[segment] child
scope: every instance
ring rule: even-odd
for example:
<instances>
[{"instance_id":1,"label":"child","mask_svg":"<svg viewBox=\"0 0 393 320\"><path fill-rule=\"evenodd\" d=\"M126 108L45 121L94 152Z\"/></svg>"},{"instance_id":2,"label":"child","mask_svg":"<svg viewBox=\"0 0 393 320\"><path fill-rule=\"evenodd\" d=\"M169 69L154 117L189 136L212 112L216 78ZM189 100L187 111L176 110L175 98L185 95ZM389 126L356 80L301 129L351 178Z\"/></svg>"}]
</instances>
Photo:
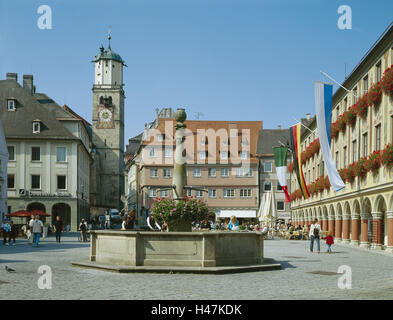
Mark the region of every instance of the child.
<instances>
[{"instance_id":1,"label":"child","mask_svg":"<svg viewBox=\"0 0 393 320\"><path fill-rule=\"evenodd\" d=\"M330 255L332 253L331 246L333 243L334 245L334 239L332 235L332 231L331 233L330 231L326 237L326 243L328 247L327 251Z\"/></svg>"}]
</instances>

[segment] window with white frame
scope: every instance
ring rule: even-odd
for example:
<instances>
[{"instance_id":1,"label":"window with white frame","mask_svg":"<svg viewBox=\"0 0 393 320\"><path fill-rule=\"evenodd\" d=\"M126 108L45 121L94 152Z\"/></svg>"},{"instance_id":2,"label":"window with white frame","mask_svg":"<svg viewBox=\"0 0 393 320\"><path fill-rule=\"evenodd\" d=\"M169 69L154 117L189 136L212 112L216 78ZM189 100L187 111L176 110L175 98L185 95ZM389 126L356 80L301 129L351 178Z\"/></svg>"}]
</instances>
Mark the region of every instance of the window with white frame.
<instances>
[{"instance_id":1,"label":"window with white frame","mask_svg":"<svg viewBox=\"0 0 393 320\"><path fill-rule=\"evenodd\" d=\"M7 105L8 111L15 111L16 109L16 101L14 99L10 99L7 101Z\"/></svg>"},{"instance_id":2,"label":"window with white frame","mask_svg":"<svg viewBox=\"0 0 393 320\"><path fill-rule=\"evenodd\" d=\"M250 189L240 189L240 198L251 198L252 194L252 190Z\"/></svg>"},{"instance_id":3,"label":"window with white frame","mask_svg":"<svg viewBox=\"0 0 393 320\"><path fill-rule=\"evenodd\" d=\"M31 189L34 190L41 189L41 176L39 175L31 175Z\"/></svg>"},{"instance_id":4,"label":"window with white frame","mask_svg":"<svg viewBox=\"0 0 393 320\"><path fill-rule=\"evenodd\" d=\"M235 189L229 189L225 188L224 190L223 188L223 197L226 198L234 198L235 196Z\"/></svg>"},{"instance_id":5,"label":"window with white frame","mask_svg":"<svg viewBox=\"0 0 393 320\"><path fill-rule=\"evenodd\" d=\"M150 188L149 191L149 197L153 198L156 197L156 190L152 188Z\"/></svg>"},{"instance_id":6,"label":"window with white frame","mask_svg":"<svg viewBox=\"0 0 393 320\"><path fill-rule=\"evenodd\" d=\"M247 160L248 158L248 152L246 151L241 151L240 154L240 159L243 160Z\"/></svg>"},{"instance_id":7,"label":"window with white frame","mask_svg":"<svg viewBox=\"0 0 393 320\"><path fill-rule=\"evenodd\" d=\"M7 179L7 185L8 189L15 189L15 175L13 174L8 174Z\"/></svg>"},{"instance_id":8,"label":"window with white frame","mask_svg":"<svg viewBox=\"0 0 393 320\"><path fill-rule=\"evenodd\" d=\"M158 176L158 169L150 169L150 177L153 178L157 178Z\"/></svg>"},{"instance_id":9,"label":"window with white frame","mask_svg":"<svg viewBox=\"0 0 393 320\"><path fill-rule=\"evenodd\" d=\"M39 161L41 160L40 155L40 147L32 147L31 150L31 160L34 161Z\"/></svg>"},{"instance_id":10,"label":"window with white frame","mask_svg":"<svg viewBox=\"0 0 393 320\"><path fill-rule=\"evenodd\" d=\"M208 197L211 198L215 198L217 197L217 193L216 191L218 190L214 189L208 189Z\"/></svg>"},{"instance_id":11,"label":"window with white frame","mask_svg":"<svg viewBox=\"0 0 393 320\"><path fill-rule=\"evenodd\" d=\"M272 187L272 183L269 181L265 181L264 184L264 191L271 191Z\"/></svg>"},{"instance_id":12,"label":"window with white frame","mask_svg":"<svg viewBox=\"0 0 393 320\"><path fill-rule=\"evenodd\" d=\"M166 178L170 178L171 176L171 169L164 168L163 171L163 177Z\"/></svg>"},{"instance_id":13,"label":"window with white frame","mask_svg":"<svg viewBox=\"0 0 393 320\"><path fill-rule=\"evenodd\" d=\"M264 172L272 172L272 162L264 162Z\"/></svg>"},{"instance_id":14,"label":"window with white frame","mask_svg":"<svg viewBox=\"0 0 393 320\"><path fill-rule=\"evenodd\" d=\"M11 161L15 161L15 146L9 146L7 147L9 155L9 159L7 160Z\"/></svg>"},{"instance_id":15,"label":"window with white frame","mask_svg":"<svg viewBox=\"0 0 393 320\"><path fill-rule=\"evenodd\" d=\"M201 177L201 168L193 168L193 177Z\"/></svg>"},{"instance_id":16,"label":"window with white frame","mask_svg":"<svg viewBox=\"0 0 393 320\"><path fill-rule=\"evenodd\" d=\"M165 147L164 150L164 157L167 158L171 158L172 156L172 148L168 147Z\"/></svg>"},{"instance_id":17,"label":"window with white frame","mask_svg":"<svg viewBox=\"0 0 393 320\"><path fill-rule=\"evenodd\" d=\"M40 122L36 121L34 121L33 124L33 132L34 134L39 133L40 133L40 126L41 126Z\"/></svg>"},{"instance_id":18,"label":"window with white frame","mask_svg":"<svg viewBox=\"0 0 393 320\"><path fill-rule=\"evenodd\" d=\"M216 177L216 168L208 168L208 177Z\"/></svg>"},{"instance_id":19,"label":"window with white frame","mask_svg":"<svg viewBox=\"0 0 393 320\"><path fill-rule=\"evenodd\" d=\"M206 152L204 151L200 151L199 150L198 155L199 160L205 160L206 158Z\"/></svg>"},{"instance_id":20,"label":"window with white frame","mask_svg":"<svg viewBox=\"0 0 393 320\"><path fill-rule=\"evenodd\" d=\"M221 151L220 154L220 159L223 160L227 160L228 158L228 151Z\"/></svg>"},{"instance_id":21,"label":"window with white frame","mask_svg":"<svg viewBox=\"0 0 393 320\"><path fill-rule=\"evenodd\" d=\"M229 168L222 168L221 167L220 172L221 177L229 177Z\"/></svg>"},{"instance_id":22,"label":"window with white frame","mask_svg":"<svg viewBox=\"0 0 393 320\"><path fill-rule=\"evenodd\" d=\"M164 135L162 134L158 134L157 137L158 142L162 142L164 139Z\"/></svg>"},{"instance_id":23,"label":"window with white frame","mask_svg":"<svg viewBox=\"0 0 393 320\"><path fill-rule=\"evenodd\" d=\"M66 180L66 176L64 175L58 175L57 178L57 189L60 190L66 190L67 188Z\"/></svg>"},{"instance_id":24,"label":"window with white frame","mask_svg":"<svg viewBox=\"0 0 393 320\"><path fill-rule=\"evenodd\" d=\"M161 197L168 197L169 195L169 190L161 190L160 195L161 193Z\"/></svg>"},{"instance_id":25,"label":"window with white frame","mask_svg":"<svg viewBox=\"0 0 393 320\"><path fill-rule=\"evenodd\" d=\"M149 157L156 157L156 154L154 146L153 148L152 146L149 150Z\"/></svg>"},{"instance_id":26,"label":"window with white frame","mask_svg":"<svg viewBox=\"0 0 393 320\"><path fill-rule=\"evenodd\" d=\"M188 189L186 189L186 196L191 197L192 193L192 190Z\"/></svg>"},{"instance_id":27,"label":"window with white frame","mask_svg":"<svg viewBox=\"0 0 393 320\"><path fill-rule=\"evenodd\" d=\"M202 198L203 196L203 192L199 190L196 190L195 193L197 198Z\"/></svg>"},{"instance_id":28,"label":"window with white frame","mask_svg":"<svg viewBox=\"0 0 393 320\"><path fill-rule=\"evenodd\" d=\"M357 140L353 140L355 141L352 141L352 162L356 162L358 160L357 157Z\"/></svg>"},{"instance_id":29,"label":"window with white frame","mask_svg":"<svg viewBox=\"0 0 393 320\"><path fill-rule=\"evenodd\" d=\"M285 205L284 201L282 201L278 200L277 203L277 211L285 211Z\"/></svg>"},{"instance_id":30,"label":"window with white frame","mask_svg":"<svg viewBox=\"0 0 393 320\"><path fill-rule=\"evenodd\" d=\"M66 147L57 147L56 150L56 161L59 162L66 162Z\"/></svg>"}]
</instances>

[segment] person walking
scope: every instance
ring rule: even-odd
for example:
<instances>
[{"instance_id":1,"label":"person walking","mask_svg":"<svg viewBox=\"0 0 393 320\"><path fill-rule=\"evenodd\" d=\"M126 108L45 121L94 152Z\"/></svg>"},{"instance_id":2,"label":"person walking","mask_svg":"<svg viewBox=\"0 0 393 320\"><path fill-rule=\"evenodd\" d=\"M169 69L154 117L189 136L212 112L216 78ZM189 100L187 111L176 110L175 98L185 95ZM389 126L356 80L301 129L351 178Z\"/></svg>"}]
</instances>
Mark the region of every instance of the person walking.
<instances>
[{"instance_id":1,"label":"person walking","mask_svg":"<svg viewBox=\"0 0 393 320\"><path fill-rule=\"evenodd\" d=\"M34 220L30 223L30 226L32 231L33 237L32 236L33 240L34 247L38 247L39 242L41 233L43 232L43 224L41 220L39 220L39 215L36 215Z\"/></svg>"},{"instance_id":2,"label":"person walking","mask_svg":"<svg viewBox=\"0 0 393 320\"><path fill-rule=\"evenodd\" d=\"M318 224L318 219L315 219L313 224L310 227L310 234L309 232L310 240L310 252L313 252L314 240L316 241L317 245L317 250L319 254L320 252L320 243L321 227L319 223Z\"/></svg>"},{"instance_id":3,"label":"person walking","mask_svg":"<svg viewBox=\"0 0 393 320\"><path fill-rule=\"evenodd\" d=\"M15 223L14 225L13 221L10 221L10 229L8 243L11 244L11 238L13 240L13 244L11 245L14 245L15 247L16 243L17 229Z\"/></svg>"},{"instance_id":4,"label":"person walking","mask_svg":"<svg viewBox=\"0 0 393 320\"><path fill-rule=\"evenodd\" d=\"M331 230L326 237L326 243L328 247L327 251L330 255L332 252L331 247L334 243L334 239L332 235L332 234Z\"/></svg>"},{"instance_id":5,"label":"person walking","mask_svg":"<svg viewBox=\"0 0 393 320\"><path fill-rule=\"evenodd\" d=\"M5 245L9 245L9 239L7 244L7 239L9 236L9 235L11 228L9 223L5 220L3 220L2 231L3 229L3 244Z\"/></svg>"},{"instance_id":6,"label":"person walking","mask_svg":"<svg viewBox=\"0 0 393 320\"><path fill-rule=\"evenodd\" d=\"M61 233L64 229L64 224L60 217L61 216L57 216L54 224L54 228L56 235L56 242L60 243L61 239Z\"/></svg>"},{"instance_id":7,"label":"person walking","mask_svg":"<svg viewBox=\"0 0 393 320\"><path fill-rule=\"evenodd\" d=\"M30 229L30 237L28 237L29 240L29 244L33 244L33 234L32 227L31 227L34 222L35 218L34 215L31 215L31 218L29 222L28 223L28 224L30 228L29 231Z\"/></svg>"},{"instance_id":8,"label":"person walking","mask_svg":"<svg viewBox=\"0 0 393 320\"><path fill-rule=\"evenodd\" d=\"M86 224L84 217L81 221L80 226L79 224L79 229L81 234L81 238L82 242L86 242L87 240L87 222Z\"/></svg>"}]
</instances>

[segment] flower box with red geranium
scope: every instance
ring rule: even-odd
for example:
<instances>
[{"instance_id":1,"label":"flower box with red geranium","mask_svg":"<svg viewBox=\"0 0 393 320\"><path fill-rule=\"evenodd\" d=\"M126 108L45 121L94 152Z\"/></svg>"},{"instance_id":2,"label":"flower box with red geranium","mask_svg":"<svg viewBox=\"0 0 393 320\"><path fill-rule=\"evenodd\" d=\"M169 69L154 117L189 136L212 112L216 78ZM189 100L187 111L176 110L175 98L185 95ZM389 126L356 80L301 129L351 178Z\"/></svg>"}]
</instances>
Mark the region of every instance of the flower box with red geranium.
<instances>
[{"instance_id":1,"label":"flower box with red geranium","mask_svg":"<svg viewBox=\"0 0 393 320\"><path fill-rule=\"evenodd\" d=\"M313 155L318 154L320 149L320 145L319 138L318 138L310 145L311 147L311 151Z\"/></svg>"},{"instance_id":2,"label":"flower box with red geranium","mask_svg":"<svg viewBox=\"0 0 393 320\"><path fill-rule=\"evenodd\" d=\"M385 70L383 77L381 81L381 87L384 93L389 96L392 97L393 95L393 64L391 67Z\"/></svg>"},{"instance_id":3,"label":"flower box with red geranium","mask_svg":"<svg viewBox=\"0 0 393 320\"><path fill-rule=\"evenodd\" d=\"M368 158L364 157L359 160L360 161L355 162L353 167L354 175L361 178L365 177L367 175L367 171L369 171L365 168L365 164Z\"/></svg>"},{"instance_id":4,"label":"flower box with red geranium","mask_svg":"<svg viewBox=\"0 0 393 320\"><path fill-rule=\"evenodd\" d=\"M313 183L312 183L308 185L307 184L307 188L311 196L314 196L315 195L317 191L316 190L316 185L314 181Z\"/></svg>"},{"instance_id":5,"label":"flower box with red geranium","mask_svg":"<svg viewBox=\"0 0 393 320\"><path fill-rule=\"evenodd\" d=\"M363 118L365 118L367 115L369 103L368 105L368 95L367 93L361 97L354 106L354 109L357 115Z\"/></svg>"},{"instance_id":6,"label":"flower box with red geranium","mask_svg":"<svg viewBox=\"0 0 393 320\"><path fill-rule=\"evenodd\" d=\"M321 176L317 178L315 182L316 188L316 192L322 193L323 192L325 188L324 183L325 183L324 180L324 176Z\"/></svg>"},{"instance_id":7,"label":"flower box with red geranium","mask_svg":"<svg viewBox=\"0 0 393 320\"><path fill-rule=\"evenodd\" d=\"M392 144L388 144L385 149L381 152L381 162L385 167L390 168L393 166L393 146Z\"/></svg>"},{"instance_id":8,"label":"flower box with red geranium","mask_svg":"<svg viewBox=\"0 0 393 320\"><path fill-rule=\"evenodd\" d=\"M373 106L377 106L380 104L382 95L382 89L381 82L378 82L373 85L372 86L369 91L367 97L367 101L370 106L375 105Z\"/></svg>"},{"instance_id":9,"label":"flower box with red geranium","mask_svg":"<svg viewBox=\"0 0 393 320\"><path fill-rule=\"evenodd\" d=\"M337 122L335 122L331 124L331 138L333 139L337 137L338 135L339 130L337 124Z\"/></svg>"},{"instance_id":10,"label":"flower box with red geranium","mask_svg":"<svg viewBox=\"0 0 393 320\"><path fill-rule=\"evenodd\" d=\"M346 172L347 169L345 168L341 168L343 169L339 169L338 172L340 176L343 181L344 183L346 179L345 180Z\"/></svg>"},{"instance_id":11,"label":"flower box with red geranium","mask_svg":"<svg viewBox=\"0 0 393 320\"><path fill-rule=\"evenodd\" d=\"M339 131L344 132L346 128L346 123L345 119L342 114L341 116L339 116L336 122L337 123L337 127Z\"/></svg>"},{"instance_id":12,"label":"flower box with red geranium","mask_svg":"<svg viewBox=\"0 0 393 320\"><path fill-rule=\"evenodd\" d=\"M307 159L306 156L306 152L304 151L302 152L301 153L301 163L302 165L306 164Z\"/></svg>"},{"instance_id":13,"label":"flower box with red geranium","mask_svg":"<svg viewBox=\"0 0 393 320\"><path fill-rule=\"evenodd\" d=\"M324 179L324 187L327 191L328 190L332 187L331 186L328 176L325 176Z\"/></svg>"},{"instance_id":14,"label":"flower box with red geranium","mask_svg":"<svg viewBox=\"0 0 393 320\"><path fill-rule=\"evenodd\" d=\"M311 148L311 144L306 148L305 153L306 160L308 160L312 158L313 156L313 154Z\"/></svg>"},{"instance_id":15,"label":"flower box with red geranium","mask_svg":"<svg viewBox=\"0 0 393 320\"><path fill-rule=\"evenodd\" d=\"M370 154L365 162L364 166L367 171L369 171L374 172L380 168L381 164L381 152L379 151L374 151L374 152Z\"/></svg>"},{"instance_id":16,"label":"flower box with red geranium","mask_svg":"<svg viewBox=\"0 0 393 320\"><path fill-rule=\"evenodd\" d=\"M353 126L356 122L356 114L352 107L350 107L345 113L344 111L343 117L345 121L348 126Z\"/></svg>"}]
</instances>

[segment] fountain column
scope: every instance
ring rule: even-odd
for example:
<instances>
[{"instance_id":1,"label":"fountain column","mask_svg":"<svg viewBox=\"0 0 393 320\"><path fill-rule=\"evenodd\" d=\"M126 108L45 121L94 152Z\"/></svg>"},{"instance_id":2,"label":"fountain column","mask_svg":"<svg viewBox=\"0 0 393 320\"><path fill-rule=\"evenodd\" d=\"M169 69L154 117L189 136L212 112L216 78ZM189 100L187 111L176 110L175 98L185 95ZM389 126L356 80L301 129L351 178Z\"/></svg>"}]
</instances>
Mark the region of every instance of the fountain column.
<instances>
[{"instance_id":1,"label":"fountain column","mask_svg":"<svg viewBox=\"0 0 393 320\"><path fill-rule=\"evenodd\" d=\"M174 161L173 184L174 188L173 195L174 199L179 199L185 197L185 192L184 187L186 184L186 178L185 153L185 149L184 145L185 139L185 131L186 125L183 123L186 119L186 113L184 108L178 108L174 115L176 120L175 129L175 140L176 144L175 151Z\"/></svg>"}]
</instances>

